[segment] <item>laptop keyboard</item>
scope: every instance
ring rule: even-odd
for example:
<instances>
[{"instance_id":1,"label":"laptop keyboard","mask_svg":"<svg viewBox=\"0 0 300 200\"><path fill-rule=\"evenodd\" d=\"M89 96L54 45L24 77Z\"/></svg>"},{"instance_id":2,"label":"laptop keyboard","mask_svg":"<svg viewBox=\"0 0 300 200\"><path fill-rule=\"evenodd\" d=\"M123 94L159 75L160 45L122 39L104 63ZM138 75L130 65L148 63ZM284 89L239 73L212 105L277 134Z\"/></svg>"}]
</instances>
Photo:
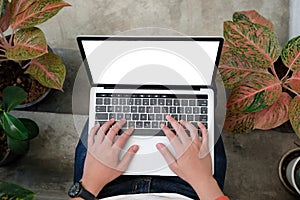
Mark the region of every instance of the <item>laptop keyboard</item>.
<instances>
[{"instance_id":1,"label":"laptop keyboard","mask_svg":"<svg viewBox=\"0 0 300 200\"><path fill-rule=\"evenodd\" d=\"M102 124L112 118L119 120L123 118L127 121L123 128L128 128L132 126L136 129L160 129L160 125L164 124L172 129L170 123L166 121L166 115L170 114L175 120L186 120L192 123L196 127L198 128L197 121L201 121L208 128L208 95L185 95L163 94L120 94L96 93L95 119L96 123Z\"/></svg>"}]
</instances>

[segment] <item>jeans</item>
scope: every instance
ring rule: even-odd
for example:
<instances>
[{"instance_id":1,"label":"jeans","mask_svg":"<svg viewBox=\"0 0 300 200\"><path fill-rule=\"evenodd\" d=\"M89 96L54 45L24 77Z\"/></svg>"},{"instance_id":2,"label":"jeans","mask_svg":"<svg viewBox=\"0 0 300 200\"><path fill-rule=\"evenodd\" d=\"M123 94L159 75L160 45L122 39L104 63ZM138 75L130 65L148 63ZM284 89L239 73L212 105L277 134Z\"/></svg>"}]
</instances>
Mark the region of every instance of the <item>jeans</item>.
<instances>
[{"instance_id":1,"label":"jeans","mask_svg":"<svg viewBox=\"0 0 300 200\"><path fill-rule=\"evenodd\" d=\"M98 198L102 198L124 194L151 193L175 193L180 194L193 199L199 199L196 193L190 185L186 182L180 178L176 176L138 176L122 175L105 186L101 192L99 193ZM221 136L219 136L214 148L214 177L221 189L223 189L226 170L226 166L227 162L223 142ZM86 123L76 148L75 156L74 177L74 182L78 182L82 177L83 170L87 149L88 122ZM217 126L214 131L218 132Z\"/></svg>"}]
</instances>

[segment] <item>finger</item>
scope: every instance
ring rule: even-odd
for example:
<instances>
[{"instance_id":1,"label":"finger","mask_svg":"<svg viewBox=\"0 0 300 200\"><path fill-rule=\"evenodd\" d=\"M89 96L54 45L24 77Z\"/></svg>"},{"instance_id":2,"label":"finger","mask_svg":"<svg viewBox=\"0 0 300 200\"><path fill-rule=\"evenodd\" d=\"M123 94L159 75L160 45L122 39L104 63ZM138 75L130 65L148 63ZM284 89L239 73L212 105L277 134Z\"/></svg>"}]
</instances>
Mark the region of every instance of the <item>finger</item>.
<instances>
[{"instance_id":1,"label":"finger","mask_svg":"<svg viewBox=\"0 0 300 200\"><path fill-rule=\"evenodd\" d=\"M161 143L157 143L156 146L156 147L162 155L167 163L170 169L174 171L175 173L176 164L176 160L175 158L169 150L165 145Z\"/></svg>"},{"instance_id":2,"label":"finger","mask_svg":"<svg viewBox=\"0 0 300 200\"><path fill-rule=\"evenodd\" d=\"M118 170L122 171L123 173L126 170L136 152L138 151L139 147L138 145L132 145L127 151L124 155L120 162L118 166Z\"/></svg>"},{"instance_id":3,"label":"finger","mask_svg":"<svg viewBox=\"0 0 300 200\"><path fill-rule=\"evenodd\" d=\"M185 142L189 141L189 138L183 127L172 117L169 115L167 115L166 119L169 121L177 134L182 142L183 143L187 143Z\"/></svg>"},{"instance_id":4,"label":"finger","mask_svg":"<svg viewBox=\"0 0 300 200\"><path fill-rule=\"evenodd\" d=\"M100 128L97 133L96 140L97 143L102 143L104 137L106 132L108 131L111 126L114 122L115 121L113 117L112 119L111 119L103 124Z\"/></svg>"},{"instance_id":5,"label":"finger","mask_svg":"<svg viewBox=\"0 0 300 200\"><path fill-rule=\"evenodd\" d=\"M90 148L94 143L94 139L95 135L98 130L100 126L100 125L98 122L91 130L89 135L88 136L88 148Z\"/></svg>"},{"instance_id":6,"label":"finger","mask_svg":"<svg viewBox=\"0 0 300 200\"><path fill-rule=\"evenodd\" d=\"M198 122L198 125L201 131L202 135L202 145L206 146L207 148L208 146L208 132L205 126L200 122Z\"/></svg>"},{"instance_id":7,"label":"finger","mask_svg":"<svg viewBox=\"0 0 300 200\"><path fill-rule=\"evenodd\" d=\"M180 153L182 145L182 144L178 138L166 125L162 124L161 127L162 130L170 142L174 149L175 149L176 153Z\"/></svg>"},{"instance_id":8,"label":"finger","mask_svg":"<svg viewBox=\"0 0 300 200\"><path fill-rule=\"evenodd\" d=\"M182 124L190 133L190 137L191 135L192 140L199 141L198 131L195 126L193 126L190 122L182 120L181 119L180 124Z\"/></svg>"},{"instance_id":9,"label":"finger","mask_svg":"<svg viewBox=\"0 0 300 200\"><path fill-rule=\"evenodd\" d=\"M129 138L134 130L134 129L135 128L131 127L130 128L123 132L121 136L116 140L113 146L119 148L119 149L123 148Z\"/></svg>"},{"instance_id":10,"label":"finger","mask_svg":"<svg viewBox=\"0 0 300 200\"><path fill-rule=\"evenodd\" d=\"M105 138L105 140L110 140L108 141L113 142L115 137L122 127L126 122L126 120L125 119L121 119L121 120L115 123L110 129Z\"/></svg>"}]
</instances>

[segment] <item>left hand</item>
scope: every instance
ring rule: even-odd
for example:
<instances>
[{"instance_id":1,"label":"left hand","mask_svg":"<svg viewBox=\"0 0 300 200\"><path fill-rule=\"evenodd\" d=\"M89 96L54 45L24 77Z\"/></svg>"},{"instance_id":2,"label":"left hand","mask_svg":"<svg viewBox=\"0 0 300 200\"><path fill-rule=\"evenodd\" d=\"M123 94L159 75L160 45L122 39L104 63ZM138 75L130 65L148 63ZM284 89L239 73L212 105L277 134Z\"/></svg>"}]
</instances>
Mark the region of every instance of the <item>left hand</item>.
<instances>
[{"instance_id":1,"label":"left hand","mask_svg":"<svg viewBox=\"0 0 300 200\"><path fill-rule=\"evenodd\" d=\"M85 188L96 196L102 189L105 185L121 175L122 175L127 168L134 155L138 150L139 147L136 145L131 146L124 155L120 161L119 156L122 149L132 133L134 129L130 128L122 133L123 134L114 141L117 134L126 121L127 120L123 119L117 122L111 127L114 122L114 119L111 119L100 127L99 123L93 127L89 135L88 140L88 149L85 162L83 175L82 180L82 184Z\"/></svg>"}]
</instances>

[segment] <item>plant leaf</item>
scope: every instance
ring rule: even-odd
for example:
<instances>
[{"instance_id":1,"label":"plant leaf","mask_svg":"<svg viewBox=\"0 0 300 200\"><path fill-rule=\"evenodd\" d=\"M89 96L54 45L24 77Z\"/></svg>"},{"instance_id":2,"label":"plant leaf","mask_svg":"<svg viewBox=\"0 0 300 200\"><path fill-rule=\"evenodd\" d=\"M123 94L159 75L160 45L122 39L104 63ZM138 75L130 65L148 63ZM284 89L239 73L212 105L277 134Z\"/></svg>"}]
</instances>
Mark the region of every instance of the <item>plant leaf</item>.
<instances>
[{"instance_id":1,"label":"plant leaf","mask_svg":"<svg viewBox=\"0 0 300 200\"><path fill-rule=\"evenodd\" d=\"M35 138L39 133L39 128L38 126L33 120L25 118L19 118L19 120L23 123L26 128L28 132L28 138L29 140Z\"/></svg>"},{"instance_id":2,"label":"plant leaf","mask_svg":"<svg viewBox=\"0 0 300 200\"><path fill-rule=\"evenodd\" d=\"M276 127L281 125L287 121L289 120L288 111L289 109L289 105L292 100L292 98L288 93L284 92L283 91L280 96L277 101L276 101L270 106L260 111L255 113L255 124L254 128L264 130L268 130Z\"/></svg>"},{"instance_id":3,"label":"plant leaf","mask_svg":"<svg viewBox=\"0 0 300 200\"><path fill-rule=\"evenodd\" d=\"M8 136L14 139L19 140L27 140L28 138L28 132L26 128L21 121L8 113L4 112L1 121L2 119L2 123L3 129Z\"/></svg>"},{"instance_id":4,"label":"plant leaf","mask_svg":"<svg viewBox=\"0 0 300 200\"><path fill-rule=\"evenodd\" d=\"M300 139L300 96L296 96L291 102L290 104L289 113L289 118L292 126L295 132Z\"/></svg>"},{"instance_id":5,"label":"plant leaf","mask_svg":"<svg viewBox=\"0 0 300 200\"><path fill-rule=\"evenodd\" d=\"M33 27L46 21L56 15L62 8L66 6L70 6L71 5L61 0L38 0L40 1L36 1L30 5L23 12L19 12L15 18L12 22L12 28L14 29L21 28L26 28Z\"/></svg>"},{"instance_id":6,"label":"plant leaf","mask_svg":"<svg viewBox=\"0 0 300 200\"><path fill-rule=\"evenodd\" d=\"M3 101L5 108L6 112L10 112L12 110L17 106L23 102L24 102L27 97L27 93L21 88L16 86L7 86L3 91Z\"/></svg>"},{"instance_id":7,"label":"plant leaf","mask_svg":"<svg viewBox=\"0 0 300 200\"><path fill-rule=\"evenodd\" d=\"M281 58L285 66L292 69L290 70L294 71L297 69L300 69L300 36L298 36L288 41L284 46L281 53Z\"/></svg>"},{"instance_id":8,"label":"plant leaf","mask_svg":"<svg viewBox=\"0 0 300 200\"><path fill-rule=\"evenodd\" d=\"M27 189L16 184L0 181L0 192L1 190L0 196L8 196L7 200L8 199L27 200L33 200L34 198L35 193Z\"/></svg>"},{"instance_id":9,"label":"plant leaf","mask_svg":"<svg viewBox=\"0 0 300 200\"><path fill-rule=\"evenodd\" d=\"M7 137L7 141L9 149L15 154L20 155L24 155L28 152L29 148L29 141L27 140L24 141L20 140L16 140L10 137Z\"/></svg>"},{"instance_id":10,"label":"plant leaf","mask_svg":"<svg viewBox=\"0 0 300 200\"><path fill-rule=\"evenodd\" d=\"M225 87L231 89L239 84L239 82L243 80L247 75L254 73L267 73L267 69L260 68L253 65L244 59L238 56L234 53L235 50L225 45L223 45L223 49L222 51L220 63L218 68L221 74Z\"/></svg>"},{"instance_id":11,"label":"plant leaf","mask_svg":"<svg viewBox=\"0 0 300 200\"><path fill-rule=\"evenodd\" d=\"M39 28L33 27L35 28L22 29L16 32L14 38L14 45L10 48L8 48L6 52L6 56L8 59L15 60L27 60L35 58L40 56L48 52L47 47L46 39L44 34Z\"/></svg>"},{"instance_id":12,"label":"plant leaf","mask_svg":"<svg viewBox=\"0 0 300 200\"><path fill-rule=\"evenodd\" d=\"M227 20L224 24L224 36L226 40L230 47L233 47L237 49L237 55L246 60L252 64L266 69L272 66L274 62L279 58L280 52L278 39L274 33L274 32L267 28L258 24L254 24L246 21L242 21L235 23Z\"/></svg>"},{"instance_id":13,"label":"plant leaf","mask_svg":"<svg viewBox=\"0 0 300 200\"><path fill-rule=\"evenodd\" d=\"M240 134L241 133L248 133L254 130L254 125L255 115L254 113L250 113L246 114L244 113L234 112L230 110L227 110L224 126L224 130L228 131L228 132Z\"/></svg>"},{"instance_id":14,"label":"plant leaf","mask_svg":"<svg viewBox=\"0 0 300 200\"><path fill-rule=\"evenodd\" d=\"M292 89L299 93L300 93L300 68L296 70L293 73L291 78L289 79L289 83Z\"/></svg>"},{"instance_id":15,"label":"plant leaf","mask_svg":"<svg viewBox=\"0 0 300 200\"><path fill-rule=\"evenodd\" d=\"M282 89L280 81L270 74L264 73L254 73L247 76L244 80L240 82L240 85L234 88L231 92L231 94L227 103L227 107L231 110L238 112L248 113L252 112L256 112L262 110L267 107L273 104L279 97L282 91Z\"/></svg>"},{"instance_id":16,"label":"plant leaf","mask_svg":"<svg viewBox=\"0 0 300 200\"><path fill-rule=\"evenodd\" d=\"M56 89L61 90L65 79L66 71L65 66L62 61L60 57L50 52L38 58L32 60L30 65L28 68L25 73L27 73L34 77L37 80L43 85L47 87Z\"/></svg>"},{"instance_id":17,"label":"plant leaf","mask_svg":"<svg viewBox=\"0 0 300 200\"><path fill-rule=\"evenodd\" d=\"M15 18L18 14L23 12L24 11L32 4L37 0L11 0L11 6L12 4L11 9L12 17Z\"/></svg>"},{"instance_id":18,"label":"plant leaf","mask_svg":"<svg viewBox=\"0 0 300 200\"><path fill-rule=\"evenodd\" d=\"M254 10L251 10L247 11L235 12L233 15L233 22L238 22L243 20L264 26L272 30L274 30L274 26L273 23L265 18L256 11Z\"/></svg>"},{"instance_id":19,"label":"plant leaf","mask_svg":"<svg viewBox=\"0 0 300 200\"><path fill-rule=\"evenodd\" d=\"M4 9L4 13L5 14L1 15L0 20L0 29L3 33L4 32L8 29L10 25L11 15L11 8L10 10L11 5L10 3L6 1L8 3L4 3L6 4L6 7ZM2 11L2 7L0 7L1 9L0 11Z\"/></svg>"}]
</instances>

